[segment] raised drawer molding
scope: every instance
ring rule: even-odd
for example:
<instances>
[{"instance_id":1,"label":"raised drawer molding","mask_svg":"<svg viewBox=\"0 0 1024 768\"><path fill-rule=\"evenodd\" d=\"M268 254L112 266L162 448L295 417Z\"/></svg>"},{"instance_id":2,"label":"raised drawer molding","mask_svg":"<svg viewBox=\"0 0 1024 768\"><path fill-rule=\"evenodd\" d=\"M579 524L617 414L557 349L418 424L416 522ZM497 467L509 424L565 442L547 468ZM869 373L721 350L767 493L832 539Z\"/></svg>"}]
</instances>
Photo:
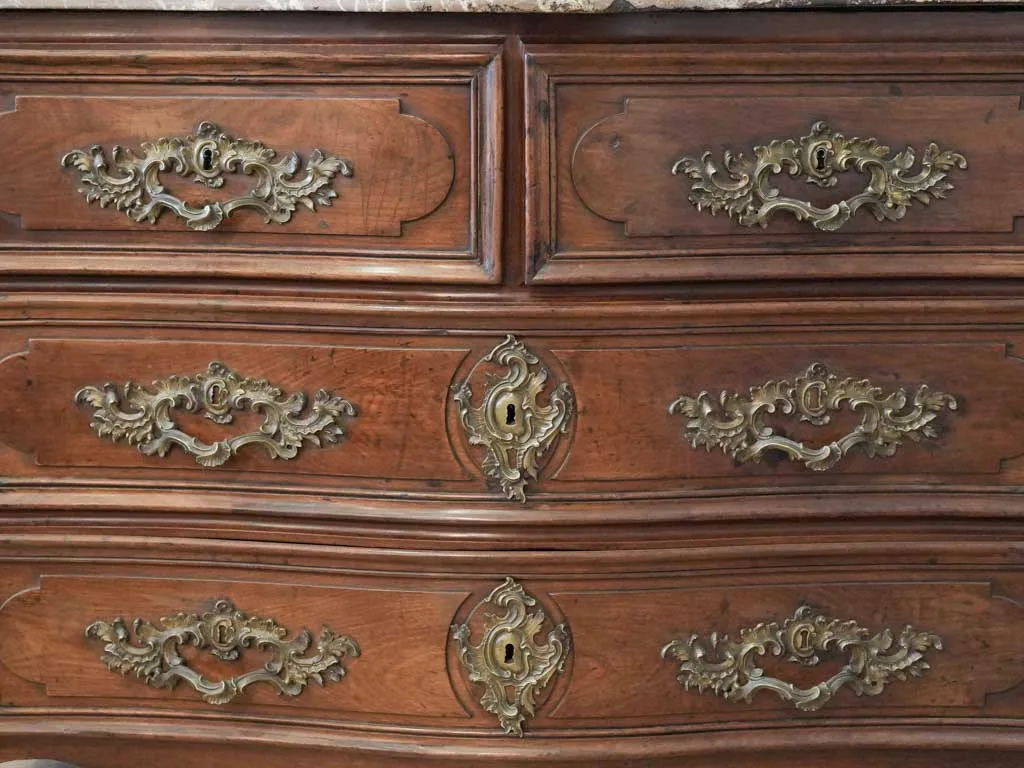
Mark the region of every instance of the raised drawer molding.
<instances>
[{"instance_id":1,"label":"raised drawer molding","mask_svg":"<svg viewBox=\"0 0 1024 768\"><path fill-rule=\"evenodd\" d=\"M928 330L913 343L892 341L890 333L857 332L841 343L803 342L800 332L779 343L731 345L728 333L696 344L684 335L568 336L523 339L474 333L455 339L429 333L380 339L367 332L314 344L251 332L207 334L202 342L167 338L18 338L23 351L0 360L0 444L16 450L0 454L0 471L26 478L58 478L66 488L111 483L140 490L164 483L195 489L211 482L271 499L279 483L320 494L322 505L353 498L389 499L396 491L411 499L539 508L546 503L699 497L709 487L726 492L772 488L814 493L826 486L856 495L864 488L913 489L924 477L933 488L1009 490L1024 482L1024 365L1012 353L1024 340L1000 331L967 340L954 331ZM20 454L34 456L27 468Z\"/></svg>"},{"instance_id":2,"label":"raised drawer molding","mask_svg":"<svg viewBox=\"0 0 1024 768\"><path fill-rule=\"evenodd\" d=\"M358 44L333 46L310 59L302 46L259 52L213 50L196 56L165 42L150 45L145 59L159 74L136 69L132 50L58 47L48 57L64 78L40 71L31 50L3 50L3 92L11 95L11 108L0 112L0 144L5 150L5 178L0 184L0 210L14 215L0 221L0 272L32 271L53 274L259 278L460 283L491 283L500 275L495 238L500 225L500 196L489 187L500 180L501 156L496 134L501 93L494 78L500 67L493 46L438 45L415 51L383 45L369 58ZM299 90L288 84L295 66L308 67ZM179 84L152 84L169 77Z\"/></svg>"},{"instance_id":3,"label":"raised drawer molding","mask_svg":"<svg viewBox=\"0 0 1024 768\"><path fill-rule=\"evenodd\" d=\"M537 284L741 280L765 278L1019 277L1024 247L1015 223L1024 213L1024 178L1013 168L1012 149L1024 143L1024 76L991 76L1000 48L976 49L923 66L913 46L889 46L885 58L857 44L837 56L833 42L807 42L789 53L751 45L694 46L672 44L572 50L544 43L527 46L528 107L533 120L551 116L528 136L530 191L526 237L532 246L526 279ZM928 86L910 83L920 74Z\"/></svg>"}]
</instances>

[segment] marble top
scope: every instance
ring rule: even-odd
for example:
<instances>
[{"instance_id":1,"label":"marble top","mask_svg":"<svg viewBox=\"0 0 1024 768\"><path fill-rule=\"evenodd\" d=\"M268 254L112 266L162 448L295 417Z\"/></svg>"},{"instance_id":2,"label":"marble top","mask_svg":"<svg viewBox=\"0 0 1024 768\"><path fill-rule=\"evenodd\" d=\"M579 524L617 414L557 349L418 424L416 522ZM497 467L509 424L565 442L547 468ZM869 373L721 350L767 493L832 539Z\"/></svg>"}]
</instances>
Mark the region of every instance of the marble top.
<instances>
[{"instance_id":1,"label":"marble top","mask_svg":"<svg viewBox=\"0 0 1024 768\"><path fill-rule=\"evenodd\" d=\"M726 10L772 8L812 9L830 7L980 5L1024 5L1024 0L0 0L0 9L125 10L178 11L328 11L351 12L480 12L503 13L533 12L548 13L608 13L659 10Z\"/></svg>"}]
</instances>

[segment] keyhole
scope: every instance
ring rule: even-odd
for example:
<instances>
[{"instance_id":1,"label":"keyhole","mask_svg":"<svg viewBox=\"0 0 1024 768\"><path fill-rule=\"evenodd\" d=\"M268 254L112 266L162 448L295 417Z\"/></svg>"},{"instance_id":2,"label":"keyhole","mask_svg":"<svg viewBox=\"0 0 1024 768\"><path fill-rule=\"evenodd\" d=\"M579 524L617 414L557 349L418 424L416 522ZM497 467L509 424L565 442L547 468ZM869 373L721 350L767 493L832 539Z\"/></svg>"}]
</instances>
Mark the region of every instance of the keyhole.
<instances>
[{"instance_id":1,"label":"keyhole","mask_svg":"<svg viewBox=\"0 0 1024 768\"><path fill-rule=\"evenodd\" d=\"M201 153L201 166L204 171L208 171L212 170L213 156L213 151L209 148L204 148Z\"/></svg>"},{"instance_id":2,"label":"keyhole","mask_svg":"<svg viewBox=\"0 0 1024 768\"><path fill-rule=\"evenodd\" d=\"M229 638L228 633L228 628L223 624L216 624L215 640L218 645L223 645L227 644Z\"/></svg>"},{"instance_id":3,"label":"keyhole","mask_svg":"<svg viewBox=\"0 0 1024 768\"><path fill-rule=\"evenodd\" d=\"M506 664L510 664L514 661L515 649L515 645L509 643L505 645L505 654L504 661Z\"/></svg>"},{"instance_id":4,"label":"keyhole","mask_svg":"<svg viewBox=\"0 0 1024 768\"><path fill-rule=\"evenodd\" d=\"M516 421L516 408L514 404L508 404L506 410L506 425L510 426L515 425Z\"/></svg>"},{"instance_id":5,"label":"keyhole","mask_svg":"<svg viewBox=\"0 0 1024 768\"><path fill-rule=\"evenodd\" d=\"M815 166L817 171L822 172L826 171L827 151L824 147L819 147L815 153Z\"/></svg>"}]
</instances>

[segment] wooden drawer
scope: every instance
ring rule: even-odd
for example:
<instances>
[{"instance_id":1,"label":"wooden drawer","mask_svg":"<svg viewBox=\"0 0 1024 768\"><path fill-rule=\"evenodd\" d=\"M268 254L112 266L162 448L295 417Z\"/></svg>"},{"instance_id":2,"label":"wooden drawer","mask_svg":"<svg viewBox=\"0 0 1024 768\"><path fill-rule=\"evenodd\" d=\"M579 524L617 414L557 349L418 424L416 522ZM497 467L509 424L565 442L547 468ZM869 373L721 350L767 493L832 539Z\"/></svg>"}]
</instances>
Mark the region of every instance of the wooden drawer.
<instances>
[{"instance_id":1,"label":"wooden drawer","mask_svg":"<svg viewBox=\"0 0 1024 768\"><path fill-rule=\"evenodd\" d=\"M1011 530L989 541L966 531L933 532L906 539L887 531L902 556L892 559L888 544L864 535L842 539L812 531L816 552L780 531L744 552L712 540L666 537L660 550L561 553L435 552L292 547L163 536L136 537L64 524L45 535L12 525L4 550L4 601L0 616L0 693L7 715L21 713L27 733L33 717L72 722L97 709L110 718L108 734L176 725L182 745L209 729L262 725L338 749L357 737L366 749L398 755L444 742L453 762L503 751L510 760L536 761L534 739L545 740L549 758L571 754L564 738L594 756L598 738L622 738L620 758L658 742L660 755L680 749L686 734L705 733L709 751L722 728L770 744L767 722L798 733L840 723L847 729L835 744L849 745L883 719L890 729L942 717L948 732L993 722L1015 723L1024 711L1020 635L1024 625L1019 540ZM517 670L505 688L491 688L505 708L487 703L487 682L499 669ZM278 674L272 660L287 650L285 673ZM403 733L422 739L415 748L402 740ZM745 690L727 687L730 671ZM329 727L337 741L314 736ZM242 635L267 642L238 645ZM680 673L682 654L691 653L689 666Z\"/></svg>"},{"instance_id":2,"label":"wooden drawer","mask_svg":"<svg viewBox=\"0 0 1024 768\"><path fill-rule=\"evenodd\" d=\"M45 51L26 48L4 49L0 67L0 134L5 169L0 187L0 270L7 273L117 274L142 276L217 277L489 283L500 275L495 238L500 207L499 74L493 46L295 45L250 41L199 49L163 43L80 47L70 41Z\"/></svg>"},{"instance_id":3,"label":"wooden drawer","mask_svg":"<svg viewBox=\"0 0 1024 768\"><path fill-rule=\"evenodd\" d=\"M535 335L518 338L477 332L462 335L269 333L185 332L172 336L128 328L119 340L99 331L49 329L38 336L11 330L8 349L23 349L0 364L2 408L0 468L9 489L115 487L145 493L153 487L278 494L281 488L321 494L318 504L357 498L451 501L501 505L509 501L546 503L684 499L714 494L772 494L810 489L860 494L866 489L1009 491L1021 483L1023 366L1011 351L1021 339L1001 330L906 330L897 342L888 331L825 331L810 343L801 329L778 329L762 340L738 343L735 334Z\"/></svg>"},{"instance_id":4,"label":"wooden drawer","mask_svg":"<svg viewBox=\"0 0 1024 768\"><path fill-rule=\"evenodd\" d=\"M810 26L793 40L744 40L745 29L727 44L714 44L695 35L691 44L628 46L530 46L527 54L528 110L537 127L529 137L527 241L534 244L527 279L537 283L569 283L740 280L769 278L1020 277L1023 247L1019 226L1024 170L1013 158L1024 137L1020 68L1000 43L972 43L969 30L955 44L955 55L934 59L935 43L913 39L915 24L878 31L849 26L840 38L817 41Z\"/></svg>"}]
</instances>

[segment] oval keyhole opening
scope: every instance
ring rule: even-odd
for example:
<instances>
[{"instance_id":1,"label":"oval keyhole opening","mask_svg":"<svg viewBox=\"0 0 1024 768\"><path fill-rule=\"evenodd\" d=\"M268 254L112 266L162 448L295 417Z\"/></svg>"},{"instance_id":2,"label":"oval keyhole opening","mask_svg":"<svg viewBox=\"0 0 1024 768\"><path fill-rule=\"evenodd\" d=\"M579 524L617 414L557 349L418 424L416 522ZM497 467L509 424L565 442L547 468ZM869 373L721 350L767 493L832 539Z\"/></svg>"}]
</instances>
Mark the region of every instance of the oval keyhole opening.
<instances>
[{"instance_id":1,"label":"oval keyhole opening","mask_svg":"<svg viewBox=\"0 0 1024 768\"><path fill-rule=\"evenodd\" d=\"M201 153L201 166L204 171L208 171L212 170L213 160L213 153L211 148L204 148Z\"/></svg>"},{"instance_id":2,"label":"oval keyhole opening","mask_svg":"<svg viewBox=\"0 0 1024 768\"><path fill-rule=\"evenodd\" d=\"M822 172L826 171L826 166L828 154L827 150L823 147L819 147L815 153L815 167L817 171Z\"/></svg>"},{"instance_id":3,"label":"oval keyhole opening","mask_svg":"<svg viewBox=\"0 0 1024 768\"><path fill-rule=\"evenodd\" d=\"M514 426L516 423L516 406L513 404L508 404L506 408L506 425L510 426Z\"/></svg>"},{"instance_id":4,"label":"oval keyhole opening","mask_svg":"<svg viewBox=\"0 0 1024 768\"><path fill-rule=\"evenodd\" d=\"M227 645L229 638L229 632L228 628L225 624L221 623L216 625L215 626L215 642L219 645Z\"/></svg>"},{"instance_id":5,"label":"oval keyhole opening","mask_svg":"<svg viewBox=\"0 0 1024 768\"><path fill-rule=\"evenodd\" d=\"M510 664L514 661L515 651L515 646L508 642L505 646L505 652L504 661L506 664Z\"/></svg>"}]
</instances>

